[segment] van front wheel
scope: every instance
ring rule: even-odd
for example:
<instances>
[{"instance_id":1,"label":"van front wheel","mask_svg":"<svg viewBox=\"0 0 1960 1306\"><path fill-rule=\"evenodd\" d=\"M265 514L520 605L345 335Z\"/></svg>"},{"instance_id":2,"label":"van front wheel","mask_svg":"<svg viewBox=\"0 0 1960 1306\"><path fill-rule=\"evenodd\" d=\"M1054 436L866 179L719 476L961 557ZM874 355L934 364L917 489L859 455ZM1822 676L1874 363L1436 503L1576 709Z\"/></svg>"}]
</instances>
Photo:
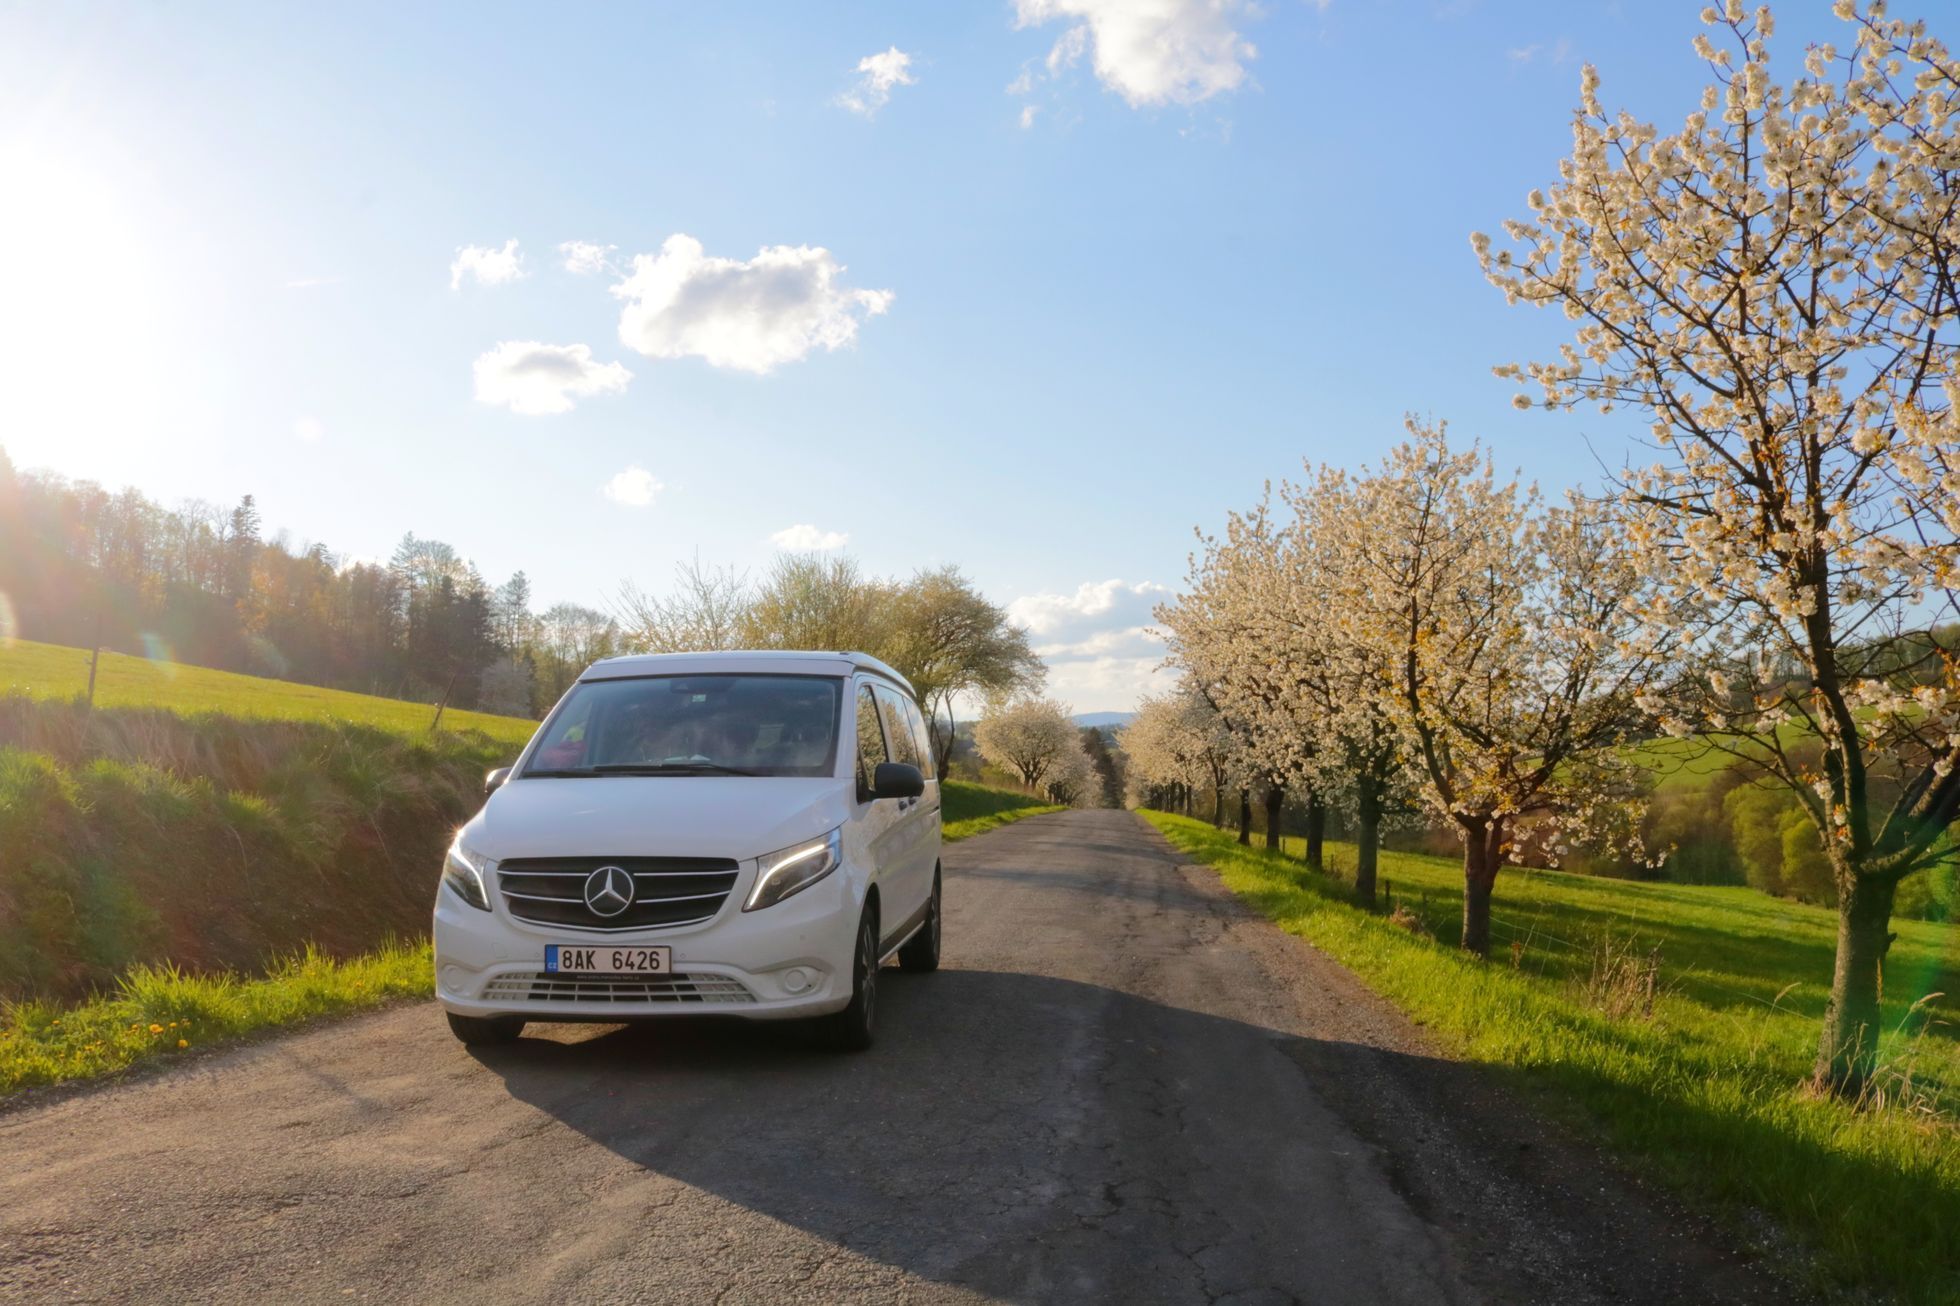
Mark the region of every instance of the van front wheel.
<instances>
[{"instance_id":1,"label":"van front wheel","mask_svg":"<svg viewBox=\"0 0 1960 1306\"><path fill-rule=\"evenodd\" d=\"M827 1048L837 1051L858 1051L870 1047L874 1036L880 941L875 911L868 903L861 919L854 949L851 1001L843 1010L817 1019L817 1031L820 1042Z\"/></svg>"}]
</instances>

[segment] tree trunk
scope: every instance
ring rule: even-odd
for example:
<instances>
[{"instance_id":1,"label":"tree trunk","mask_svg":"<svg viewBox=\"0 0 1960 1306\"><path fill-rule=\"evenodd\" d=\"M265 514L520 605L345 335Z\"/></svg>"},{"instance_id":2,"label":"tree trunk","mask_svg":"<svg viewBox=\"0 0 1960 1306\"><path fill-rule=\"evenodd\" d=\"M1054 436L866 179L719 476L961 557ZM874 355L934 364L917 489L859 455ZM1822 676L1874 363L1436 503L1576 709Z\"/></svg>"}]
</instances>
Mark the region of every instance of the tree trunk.
<instances>
[{"instance_id":1,"label":"tree trunk","mask_svg":"<svg viewBox=\"0 0 1960 1306\"><path fill-rule=\"evenodd\" d=\"M1252 805L1249 786L1241 786L1239 792L1238 836L1237 841L1241 846L1251 846L1251 836Z\"/></svg>"},{"instance_id":2,"label":"tree trunk","mask_svg":"<svg viewBox=\"0 0 1960 1306\"><path fill-rule=\"evenodd\" d=\"M1277 851L1281 849L1281 821L1284 798L1284 785L1273 783L1267 787L1264 800L1265 812L1265 847L1269 850Z\"/></svg>"},{"instance_id":3,"label":"tree trunk","mask_svg":"<svg viewBox=\"0 0 1960 1306\"><path fill-rule=\"evenodd\" d=\"M1324 842L1327 812L1326 804L1318 792L1309 792L1305 821L1305 865L1315 873L1324 872Z\"/></svg>"},{"instance_id":4,"label":"tree trunk","mask_svg":"<svg viewBox=\"0 0 1960 1306\"><path fill-rule=\"evenodd\" d=\"M1381 812L1381 784L1366 775L1357 777L1357 846L1355 880L1355 894L1358 901L1369 908L1376 906L1376 888Z\"/></svg>"},{"instance_id":5,"label":"tree trunk","mask_svg":"<svg viewBox=\"0 0 1960 1306\"><path fill-rule=\"evenodd\" d=\"M1461 941L1462 948L1481 957L1489 956L1491 897L1501 858L1502 824L1480 822L1465 825L1464 875L1465 879Z\"/></svg>"},{"instance_id":6,"label":"tree trunk","mask_svg":"<svg viewBox=\"0 0 1960 1306\"><path fill-rule=\"evenodd\" d=\"M1814 1073L1814 1084L1840 1097L1855 1098L1864 1092L1875 1066L1878 1037L1881 1030L1880 990L1883 961L1890 942L1889 924L1896 888L1894 881L1853 875L1839 877L1839 924L1833 985L1826 1010Z\"/></svg>"},{"instance_id":7,"label":"tree trunk","mask_svg":"<svg viewBox=\"0 0 1960 1306\"><path fill-rule=\"evenodd\" d=\"M1222 782L1215 780L1213 789L1214 799L1212 822L1214 828L1222 830L1225 818L1224 811L1225 800Z\"/></svg>"},{"instance_id":8,"label":"tree trunk","mask_svg":"<svg viewBox=\"0 0 1960 1306\"><path fill-rule=\"evenodd\" d=\"M935 759L935 778L943 784L946 780L949 772L954 746L957 741L957 720L949 715L949 728L943 744L938 747ZM932 733L935 743L938 743L936 723Z\"/></svg>"}]
</instances>

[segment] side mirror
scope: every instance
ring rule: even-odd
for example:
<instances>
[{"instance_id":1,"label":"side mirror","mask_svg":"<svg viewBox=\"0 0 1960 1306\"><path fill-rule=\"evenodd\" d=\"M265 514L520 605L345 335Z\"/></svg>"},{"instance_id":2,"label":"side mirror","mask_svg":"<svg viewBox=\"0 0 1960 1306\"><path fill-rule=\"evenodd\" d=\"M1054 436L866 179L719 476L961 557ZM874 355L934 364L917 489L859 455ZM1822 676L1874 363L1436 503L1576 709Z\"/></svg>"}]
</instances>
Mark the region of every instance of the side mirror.
<instances>
[{"instance_id":1,"label":"side mirror","mask_svg":"<svg viewBox=\"0 0 1960 1306\"><path fill-rule=\"evenodd\" d=\"M923 774L918 767L907 764L887 761L876 765L873 780L873 799L914 798L923 795L925 782Z\"/></svg>"},{"instance_id":2,"label":"side mirror","mask_svg":"<svg viewBox=\"0 0 1960 1306\"><path fill-rule=\"evenodd\" d=\"M487 772L484 783L484 792L487 797L505 784L511 774L512 768L502 767Z\"/></svg>"}]
</instances>

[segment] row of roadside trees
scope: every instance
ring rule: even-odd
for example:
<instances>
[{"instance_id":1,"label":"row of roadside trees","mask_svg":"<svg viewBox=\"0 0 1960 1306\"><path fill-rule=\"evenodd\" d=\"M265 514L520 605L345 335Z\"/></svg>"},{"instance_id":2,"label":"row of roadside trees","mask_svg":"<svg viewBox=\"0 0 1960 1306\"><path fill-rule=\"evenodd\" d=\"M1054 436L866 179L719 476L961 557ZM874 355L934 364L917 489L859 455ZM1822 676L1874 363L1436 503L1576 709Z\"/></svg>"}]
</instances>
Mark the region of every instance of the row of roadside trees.
<instances>
[{"instance_id":1,"label":"row of roadside trees","mask_svg":"<svg viewBox=\"0 0 1960 1306\"><path fill-rule=\"evenodd\" d=\"M1186 681L1182 697L1148 705L1124 737L1137 778L1165 792L1208 771L1213 787L1299 788L1352 804L1361 835L1363 896L1381 813L1405 799L1454 827L1464 842L1464 947L1488 948L1490 894L1501 867L1530 842L1549 861L1581 843L1633 846L1642 780L1635 746L1659 733L1689 741L1792 796L1833 881L1841 930L1816 1067L1818 1085L1849 1096L1862 1092L1876 1058L1881 970L1897 886L1941 859L1960 808L1960 651L1948 633L1960 609L1960 119L1960 64L1923 27L1841 0L1844 45L1813 45L1796 75L1779 83L1770 64L1771 12L1731 2L1703 13L1714 35L1696 38L1713 82L1680 129L1667 133L1601 106L1596 73L1585 70L1570 159L1498 238L1472 237L1484 274L1512 302L1559 309L1574 333L1553 359L1495 369L1521 385L1518 407L1632 413L1646 430L1652 454L1616 475L1602 495L1549 501L1496 473L1477 447L1452 448L1441 424L1411 420L1408 441L1360 473L1317 467L1201 541L1184 594L1160 613Z\"/></svg>"}]
</instances>

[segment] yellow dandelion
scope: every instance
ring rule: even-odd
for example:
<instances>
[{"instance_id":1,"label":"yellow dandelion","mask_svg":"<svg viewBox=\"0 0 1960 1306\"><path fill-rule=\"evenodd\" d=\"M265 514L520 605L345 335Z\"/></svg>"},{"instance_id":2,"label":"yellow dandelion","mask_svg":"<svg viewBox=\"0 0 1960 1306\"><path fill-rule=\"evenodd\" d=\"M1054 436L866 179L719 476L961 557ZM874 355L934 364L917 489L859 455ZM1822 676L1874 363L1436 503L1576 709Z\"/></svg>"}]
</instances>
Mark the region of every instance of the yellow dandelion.
<instances>
[{"instance_id":1,"label":"yellow dandelion","mask_svg":"<svg viewBox=\"0 0 1960 1306\"><path fill-rule=\"evenodd\" d=\"M148 1027L151 1034L159 1034L163 1032L163 1027L161 1024L153 1023Z\"/></svg>"},{"instance_id":2,"label":"yellow dandelion","mask_svg":"<svg viewBox=\"0 0 1960 1306\"><path fill-rule=\"evenodd\" d=\"M177 1042L177 1047L180 1049L186 1049L189 1045L187 1039L180 1038Z\"/></svg>"}]
</instances>

